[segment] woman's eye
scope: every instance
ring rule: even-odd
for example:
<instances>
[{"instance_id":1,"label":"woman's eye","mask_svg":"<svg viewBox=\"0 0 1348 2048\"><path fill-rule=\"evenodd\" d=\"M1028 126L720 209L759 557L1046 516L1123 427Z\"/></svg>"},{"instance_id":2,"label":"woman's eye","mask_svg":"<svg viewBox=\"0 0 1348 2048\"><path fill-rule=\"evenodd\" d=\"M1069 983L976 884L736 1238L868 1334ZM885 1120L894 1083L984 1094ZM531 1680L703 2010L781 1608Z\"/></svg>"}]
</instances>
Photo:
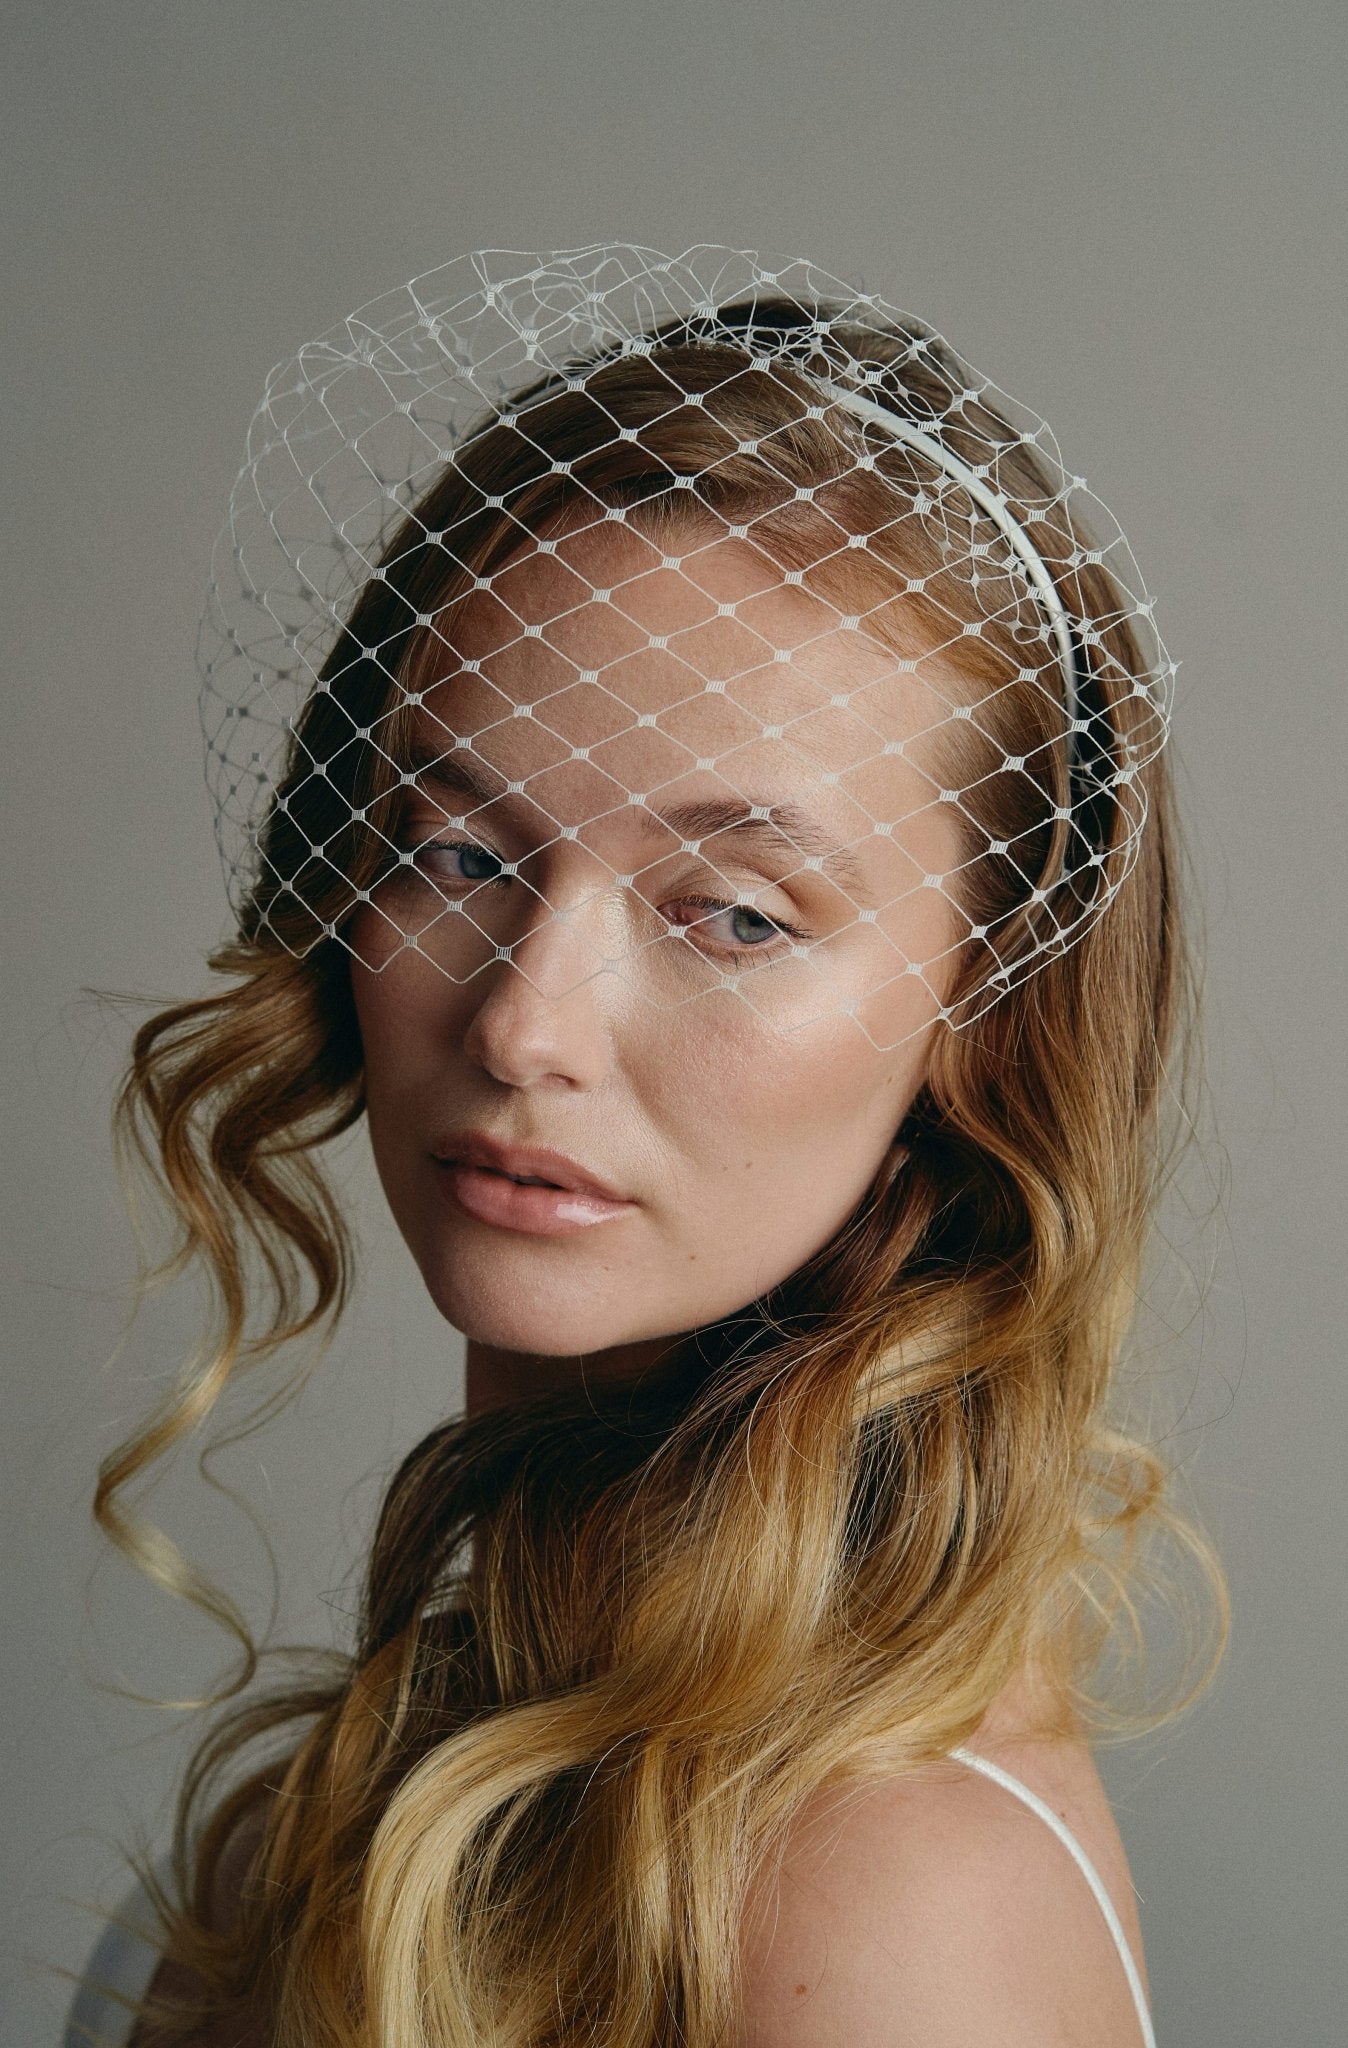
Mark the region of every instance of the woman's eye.
<instances>
[{"instance_id":1,"label":"woman's eye","mask_svg":"<svg viewBox=\"0 0 1348 2048\"><path fill-rule=\"evenodd\" d=\"M470 842L448 841L430 841L419 847L414 856L416 865L433 880L476 883L489 882L500 877L505 865L501 858L480 845Z\"/></svg>"},{"instance_id":2,"label":"woman's eye","mask_svg":"<svg viewBox=\"0 0 1348 2048\"><path fill-rule=\"evenodd\" d=\"M740 952L762 950L776 938L800 936L792 927L773 921L747 903L727 903L719 899L685 898L665 912L669 923L679 929L695 929L698 937Z\"/></svg>"}]
</instances>

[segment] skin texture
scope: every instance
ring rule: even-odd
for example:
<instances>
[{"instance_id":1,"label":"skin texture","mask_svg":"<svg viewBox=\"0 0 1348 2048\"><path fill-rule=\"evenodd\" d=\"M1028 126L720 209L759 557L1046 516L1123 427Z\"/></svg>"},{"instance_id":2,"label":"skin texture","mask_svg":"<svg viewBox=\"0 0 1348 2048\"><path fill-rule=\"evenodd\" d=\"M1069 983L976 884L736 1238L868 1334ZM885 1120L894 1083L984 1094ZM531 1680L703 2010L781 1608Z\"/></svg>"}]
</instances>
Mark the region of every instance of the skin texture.
<instances>
[{"instance_id":1,"label":"skin texture","mask_svg":"<svg viewBox=\"0 0 1348 2048\"><path fill-rule=\"evenodd\" d=\"M746 1915L742 1942L744 2023L735 2048L1101 2048L1139 2048L1140 2028L1120 1958L1090 1889L1066 1850L1019 1800L956 1762L908 1778L820 1791L795 1818L779 1864L759 1874ZM1036 1790L1076 1834L1106 1885L1146 1984L1139 1924L1124 1848L1088 1746L1062 1729L1056 1709L1025 1674L1001 1693L970 1746Z\"/></svg>"},{"instance_id":2,"label":"skin texture","mask_svg":"<svg viewBox=\"0 0 1348 2048\"><path fill-rule=\"evenodd\" d=\"M956 868L961 854L953 815L939 803L930 730L950 712L939 676L905 671L895 654L736 539L711 535L675 570L638 534L608 527L563 536L554 554L529 553L464 606L415 728L420 753L433 759L467 738L493 789L526 785L485 804L424 770L409 790L397 842L415 855L363 914L354 932L353 988L365 1053L370 1135L387 1198L438 1307L469 1340L469 1408L580 1376L627 1376L655 1362L678 1335L740 1308L798 1268L855 1210L919 1086L960 923L951 902L921 878ZM566 1238L526 1237L460 1212L430 1151L438 1134L460 1125L564 1151L635 1205L620 1217ZM709 797L796 804L853 865L845 881L805 864L796 845L720 831L692 853L631 801L643 794L652 809ZM519 865L514 877L484 882L484 860L443 846L457 837ZM765 918L796 926L809 958L764 935ZM692 900L750 903L748 916ZM731 948L745 938L761 949L737 962Z\"/></svg>"}]
</instances>

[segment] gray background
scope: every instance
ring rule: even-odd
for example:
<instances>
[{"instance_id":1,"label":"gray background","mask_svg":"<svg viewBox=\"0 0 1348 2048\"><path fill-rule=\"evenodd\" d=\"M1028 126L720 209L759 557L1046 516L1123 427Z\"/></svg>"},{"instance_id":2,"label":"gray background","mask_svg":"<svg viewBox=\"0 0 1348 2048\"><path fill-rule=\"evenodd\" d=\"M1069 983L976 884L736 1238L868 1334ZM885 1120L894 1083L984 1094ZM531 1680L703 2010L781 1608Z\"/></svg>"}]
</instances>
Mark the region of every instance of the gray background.
<instances>
[{"instance_id":1,"label":"gray background","mask_svg":"<svg viewBox=\"0 0 1348 2048\"><path fill-rule=\"evenodd\" d=\"M1181 671L1176 743L1205 901L1214 1125L1169 1217L1170 1255L1143 1336L1144 1387L1228 1563L1236 1604L1230 1658L1207 1700L1163 1735L1106 1761L1141 1895L1160 2035L1167 2048L1312 2047L1348 2039L1345 1928L1343 1189L1342 662L1343 400L1344 18L1335 1L1131 0L1106 8L1052 0L835 0L610 0L452 7L411 0L76 6L52 0L9 13L4 368L13 443L4 464L7 1061L3 1533L12 1586L4 1632L6 2043L52 2043L65 1994L46 1966L79 1961L115 1865L112 1838L136 1822L161 1840L183 1723L105 1690L185 1693L220 1671L219 1641L104 1556L86 1521L94 1460L143 1410L192 1339L190 1290L159 1299L125 1339L134 1252L105 1137L110 1097L134 1012L91 1003L82 985L164 997L202 986L202 954L226 923L198 762L191 652L206 563L251 412L269 364L376 292L471 246L562 247L615 236L676 251L702 238L811 258L933 321L983 369L1041 411L1131 534ZM325 1634L350 1607L349 1570L391 1461L459 1397L459 1342L436 1321L380 1212L358 1142L338 1159L366 1236L366 1283L341 1342L296 1409L224 1463L265 1517L283 1570L282 1634ZM156 1497L183 1542L221 1561L256 1621L267 1618L262 1544L187 1470Z\"/></svg>"}]
</instances>

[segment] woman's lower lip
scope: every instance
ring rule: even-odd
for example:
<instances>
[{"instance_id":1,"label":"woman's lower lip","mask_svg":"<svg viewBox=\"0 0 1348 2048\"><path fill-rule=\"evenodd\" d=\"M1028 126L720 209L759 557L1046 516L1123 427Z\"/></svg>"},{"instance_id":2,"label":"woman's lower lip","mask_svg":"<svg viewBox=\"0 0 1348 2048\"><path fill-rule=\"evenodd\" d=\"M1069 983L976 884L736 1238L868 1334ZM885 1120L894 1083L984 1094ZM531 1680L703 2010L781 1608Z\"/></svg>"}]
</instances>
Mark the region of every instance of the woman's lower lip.
<instances>
[{"instance_id":1,"label":"woman's lower lip","mask_svg":"<svg viewBox=\"0 0 1348 2048\"><path fill-rule=\"evenodd\" d=\"M538 1185L522 1185L502 1174L475 1166L436 1160L437 1170L451 1196L466 1213L486 1223L528 1234L553 1236L573 1233L629 1212L635 1205L627 1201L614 1201L585 1192Z\"/></svg>"}]
</instances>

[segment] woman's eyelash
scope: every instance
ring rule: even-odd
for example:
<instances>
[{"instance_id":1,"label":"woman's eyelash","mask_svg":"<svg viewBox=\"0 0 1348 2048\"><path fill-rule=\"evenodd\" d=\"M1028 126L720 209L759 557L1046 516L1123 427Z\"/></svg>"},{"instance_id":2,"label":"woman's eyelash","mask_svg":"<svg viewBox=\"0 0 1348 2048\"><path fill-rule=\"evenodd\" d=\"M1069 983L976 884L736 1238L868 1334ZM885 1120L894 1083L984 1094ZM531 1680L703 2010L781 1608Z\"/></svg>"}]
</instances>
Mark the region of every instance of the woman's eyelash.
<instances>
[{"instance_id":1,"label":"woman's eyelash","mask_svg":"<svg viewBox=\"0 0 1348 2048\"><path fill-rule=\"evenodd\" d=\"M802 929L769 917L747 902L699 895L683 895L676 900L682 905L707 911L708 917L693 921L698 925L710 924L712 915L739 912L747 913L768 928L768 936L755 943L727 943L721 949L738 957L766 952L774 939L785 938L800 943L809 935ZM418 854L437 852L478 855L485 860L495 862L502 871L492 875L461 877L466 881L473 881L484 887L512 879L509 863L476 842L457 840L432 840L424 842L414 851ZM669 922L669 929L674 932L691 930L693 926L680 926Z\"/></svg>"}]
</instances>

